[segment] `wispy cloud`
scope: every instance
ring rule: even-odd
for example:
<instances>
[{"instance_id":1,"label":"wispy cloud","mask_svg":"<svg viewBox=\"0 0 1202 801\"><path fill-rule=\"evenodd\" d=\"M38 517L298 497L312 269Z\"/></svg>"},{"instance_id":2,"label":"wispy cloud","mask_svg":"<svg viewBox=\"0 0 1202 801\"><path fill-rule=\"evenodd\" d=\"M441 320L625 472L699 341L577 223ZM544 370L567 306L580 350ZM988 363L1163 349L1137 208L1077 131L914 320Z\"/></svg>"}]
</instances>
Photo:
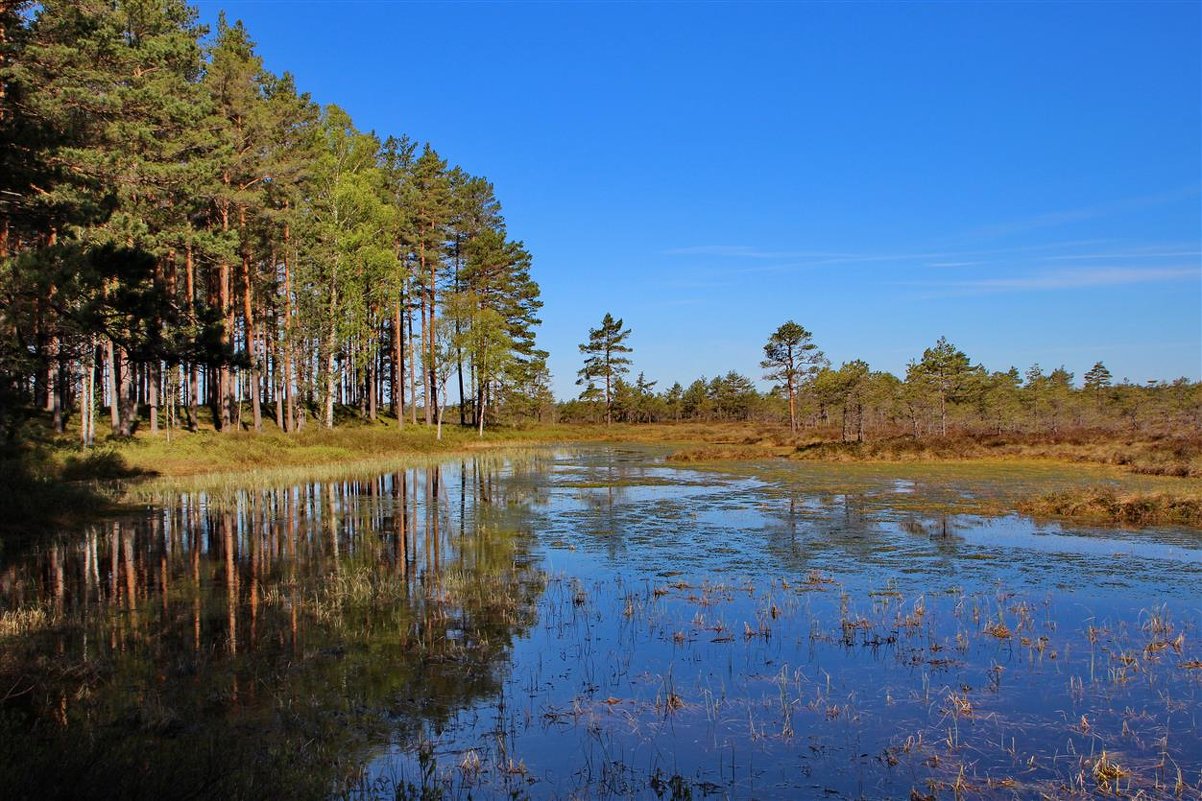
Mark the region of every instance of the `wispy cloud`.
<instances>
[{"instance_id":1,"label":"wispy cloud","mask_svg":"<svg viewBox=\"0 0 1202 801\"><path fill-rule=\"evenodd\" d=\"M1122 267L1048 271L1020 276L990 277L970 280L927 283L919 285L939 287L959 293L1009 292L1075 289L1177 281L1202 278L1202 270L1197 266L1160 268Z\"/></svg>"},{"instance_id":2,"label":"wispy cloud","mask_svg":"<svg viewBox=\"0 0 1202 801\"><path fill-rule=\"evenodd\" d=\"M814 257L823 258L842 254L820 253L804 251L783 251L762 249L754 246L738 245L697 245L667 249L663 251L663 255L676 256L711 256L750 259L790 259Z\"/></svg>"},{"instance_id":3,"label":"wispy cloud","mask_svg":"<svg viewBox=\"0 0 1202 801\"><path fill-rule=\"evenodd\" d=\"M661 252L666 256L711 256L731 259L774 260L788 260L791 266L816 266L886 262L932 262L927 266L967 266L979 263L983 258L1023 253L1036 253L1047 254L1076 247L1096 247L1106 244L1105 240L1094 239L983 249L938 249L867 251L795 251L773 250L744 245L703 245L673 248Z\"/></svg>"},{"instance_id":4,"label":"wispy cloud","mask_svg":"<svg viewBox=\"0 0 1202 801\"><path fill-rule=\"evenodd\" d=\"M1202 250L1193 243L1158 243L1136 246L1122 246L1114 242L1094 239L1066 241L984 249L839 252L791 252L763 250L748 246L702 246L674 249L665 253L677 255L706 255L722 257L725 263L721 266L692 267L686 280L699 286L714 286L707 278L711 276L724 286L737 276L770 273L784 273L833 268L854 268L915 271L925 269L960 272L1028 272L1026 276L1008 276L950 283L942 278L932 283L943 286L955 285L985 288L987 281L997 281L993 289L1055 287L1074 281L1089 281L1085 285L1149 282L1196 273L1198 268L1180 267L1181 259L1202 261ZM1135 267L1094 266L1088 269L1056 271L1040 270L1050 264L1068 262L1106 263L1123 260L1139 266Z\"/></svg>"},{"instance_id":5,"label":"wispy cloud","mask_svg":"<svg viewBox=\"0 0 1202 801\"><path fill-rule=\"evenodd\" d=\"M1113 215L1132 210L1171 203L1197 196L1200 190L1199 186L1194 185L1169 191L1118 200L1113 202L1075 209L1051 211L1029 217L976 227L964 233L967 238L993 238L1040 229L1059 226Z\"/></svg>"},{"instance_id":6,"label":"wispy cloud","mask_svg":"<svg viewBox=\"0 0 1202 801\"><path fill-rule=\"evenodd\" d=\"M1197 249L1163 250L1153 248L1149 249L1137 249L1103 252L1048 256L1047 260L1063 261L1076 260L1102 260L1140 258L1146 259L1191 257L1196 258L1202 258L1202 250Z\"/></svg>"}]
</instances>

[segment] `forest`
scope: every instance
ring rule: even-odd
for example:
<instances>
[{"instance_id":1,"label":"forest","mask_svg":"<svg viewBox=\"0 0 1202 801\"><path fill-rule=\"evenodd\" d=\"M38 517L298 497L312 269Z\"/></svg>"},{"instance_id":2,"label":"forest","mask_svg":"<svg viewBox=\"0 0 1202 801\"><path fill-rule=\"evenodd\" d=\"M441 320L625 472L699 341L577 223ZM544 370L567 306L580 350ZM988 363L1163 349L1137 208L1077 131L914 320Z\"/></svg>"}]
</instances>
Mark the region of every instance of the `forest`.
<instances>
[{"instance_id":1,"label":"forest","mask_svg":"<svg viewBox=\"0 0 1202 801\"><path fill-rule=\"evenodd\" d=\"M217 430L261 429L266 418L284 432L334 424L344 412L373 420L385 414L398 424L440 423L453 391L460 424L482 424L492 408L531 409L547 398L545 357L533 338L541 303L524 244L509 237L492 183L448 164L431 144L359 130L338 106L319 107L289 76L266 71L245 26L221 19L211 33L183 0L52 2L6 2L0 15L0 154L0 428L12 437L25 411L45 410L60 434L72 425L86 446L97 438L97 416L106 413L114 436L169 427L196 430L203 412Z\"/></svg>"},{"instance_id":2,"label":"forest","mask_svg":"<svg viewBox=\"0 0 1202 801\"><path fill-rule=\"evenodd\" d=\"M1183 378L1137 385L1125 379L1116 381L1102 361L1095 362L1078 382L1066 367L989 370L943 337L909 362L904 379L855 359L834 367L806 328L789 320L768 336L758 376L774 383L769 392L760 392L753 377L733 370L709 379L702 376L685 386L678 382L661 390L640 371L631 382L630 329L609 313L580 348L586 359L576 382L584 387L578 399L560 405L559 414L564 421L641 423L753 421L788 424L793 435L803 430L828 434L843 443L883 437L1016 434L1055 437L1075 432L1181 434L1202 429L1202 384Z\"/></svg>"}]
</instances>

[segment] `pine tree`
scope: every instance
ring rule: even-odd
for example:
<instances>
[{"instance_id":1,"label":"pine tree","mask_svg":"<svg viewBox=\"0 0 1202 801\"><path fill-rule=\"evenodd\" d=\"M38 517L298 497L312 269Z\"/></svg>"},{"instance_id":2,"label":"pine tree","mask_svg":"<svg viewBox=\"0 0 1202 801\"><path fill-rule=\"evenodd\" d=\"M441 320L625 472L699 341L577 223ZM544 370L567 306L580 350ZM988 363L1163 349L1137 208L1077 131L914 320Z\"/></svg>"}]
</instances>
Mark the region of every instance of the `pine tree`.
<instances>
[{"instance_id":1,"label":"pine tree","mask_svg":"<svg viewBox=\"0 0 1202 801\"><path fill-rule=\"evenodd\" d=\"M766 379L776 381L787 398L791 431L797 433L796 397L800 384L813 375L826 364L825 357L812 341L812 334L803 327L790 320L780 326L770 337L764 348L765 357L761 364Z\"/></svg>"},{"instance_id":2,"label":"pine tree","mask_svg":"<svg viewBox=\"0 0 1202 801\"><path fill-rule=\"evenodd\" d=\"M921 361L911 364L907 377L907 383L913 382L933 393L938 398L941 436L947 436L947 407L949 402L959 402L970 388L973 375L980 372L979 368L973 369L968 357L941 335L935 346L925 349Z\"/></svg>"},{"instance_id":3,"label":"pine tree","mask_svg":"<svg viewBox=\"0 0 1202 801\"><path fill-rule=\"evenodd\" d=\"M379 143L372 136L356 132L348 115L336 106L326 108L318 132L321 150L314 166L314 189L306 225L306 295L319 336L320 368L324 377L322 396L324 425L332 429L339 375L337 365L340 360L344 369L353 371L360 354L349 353L350 342L370 332L368 310L375 296L375 290L396 268L396 257L388 239L394 223L391 207L385 202L383 173L375 166ZM431 390L437 392L437 376L435 372Z\"/></svg>"},{"instance_id":4,"label":"pine tree","mask_svg":"<svg viewBox=\"0 0 1202 801\"><path fill-rule=\"evenodd\" d=\"M578 372L577 385L588 384L595 380L604 379L604 400L606 408L606 425L612 424L612 392L614 379L628 372L630 360L622 355L633 351L625 343L632 330L623 328L623 320L614 318L610 313L606 313L599 328L589 330L589 342L579 345L580 352L585 355L584 365Z\"/></svg>"},{"instance_id":5,"label":"pine tree","mask_svg":"<svg viewBox=\"0 0 1202 801\"><path fill-rule=\"evenodd\" d=\"M1097 361L1084 377L1084 389L1092 395L1098 410L1102 409L1106 393L1112 383L1112 376L1110 372L1101 361Z\"/></svg>"},{"instance_id":6,"label":"pine tree","mask_svg":"<svg viewBox=\"0 0 1202 801\"><path fill-rule=\"evenodd\" d=\"M447 240L447 226L452 214L452 202L446 162L427 143L421 155L414 163L409 198L412 223L411 230L410 253L415 262L413 272L421 317L423 371L425 390L425 422L429 426L433 421L437 403L437 393L435 367L436 313L440 277L443 272L442 258Z\"/></svg>"}]
</instances>

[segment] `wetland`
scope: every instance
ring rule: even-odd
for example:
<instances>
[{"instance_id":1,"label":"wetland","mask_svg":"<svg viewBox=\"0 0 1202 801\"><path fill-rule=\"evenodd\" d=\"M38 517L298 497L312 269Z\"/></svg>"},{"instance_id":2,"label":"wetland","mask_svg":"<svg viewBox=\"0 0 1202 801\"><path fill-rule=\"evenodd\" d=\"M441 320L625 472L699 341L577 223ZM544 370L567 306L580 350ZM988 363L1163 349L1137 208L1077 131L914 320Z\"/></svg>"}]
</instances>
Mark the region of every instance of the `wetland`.
<instances>
[{"instance_id":1,"label":"wetland","mask_svg":"<svg viewBox=\"0 0 1202 801\"><path fill-rule=\"evenodd\" d=\"M1097 477L1049 464L904 465L766 461L719 465L670 462L667 447L605 444L478 453L340 476L336 471L259 486L187 487L143 495L139 511L41 536L4 552L0 568L0 798L399 798L1196 798L1202 789L1202 534L1187 528L1100 528L1035 521L1004 509L1031 492L1066 491Z\"/></svg>"}]
</instances>

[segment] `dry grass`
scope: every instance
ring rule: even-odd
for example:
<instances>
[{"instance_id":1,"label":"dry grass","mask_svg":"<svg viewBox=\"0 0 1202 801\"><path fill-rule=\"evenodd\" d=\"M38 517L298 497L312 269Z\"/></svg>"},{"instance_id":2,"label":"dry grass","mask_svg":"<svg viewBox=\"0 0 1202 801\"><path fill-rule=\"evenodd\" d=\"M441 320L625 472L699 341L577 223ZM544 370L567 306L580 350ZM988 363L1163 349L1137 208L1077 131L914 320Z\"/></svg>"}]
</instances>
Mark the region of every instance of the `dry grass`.
<instances>
[{"instance_id":1,"label":"dry grass","mask_svg":"<svg viewBox=\"0 0 1202 801\"><path fill-rule=\"evenodd\" d=\"M792 436L785 428L748 424L722 424L709 427L659 426L623 427L626 438L637 441L673 441L672 433L689 443L670 457L678 461L752 460L776 457L827 462L895 462L994 459L1043 459L1122 466L1135 474L1184 477L1202 477L1202 435L1141 437L1094 430L1059 436L1017 434L934 437L893 436L860 443L825 438L811 431Z\"/></svg>"},{"instance_id":2,"label":"dry grass","mask_svg":"<svg viewBox=\"0 0 1202 801\"><path fill-rule=\"evenodd\" d=\"M1019 503L1018 510L1035 516L1060 517L1104 523L1135 525L1176 525L1202 528L1202 494L1196 490L1185 490L1181 492L1121 492L1109 487L1090 487L1045 494Z\"/></svg>"}]
</instances>

